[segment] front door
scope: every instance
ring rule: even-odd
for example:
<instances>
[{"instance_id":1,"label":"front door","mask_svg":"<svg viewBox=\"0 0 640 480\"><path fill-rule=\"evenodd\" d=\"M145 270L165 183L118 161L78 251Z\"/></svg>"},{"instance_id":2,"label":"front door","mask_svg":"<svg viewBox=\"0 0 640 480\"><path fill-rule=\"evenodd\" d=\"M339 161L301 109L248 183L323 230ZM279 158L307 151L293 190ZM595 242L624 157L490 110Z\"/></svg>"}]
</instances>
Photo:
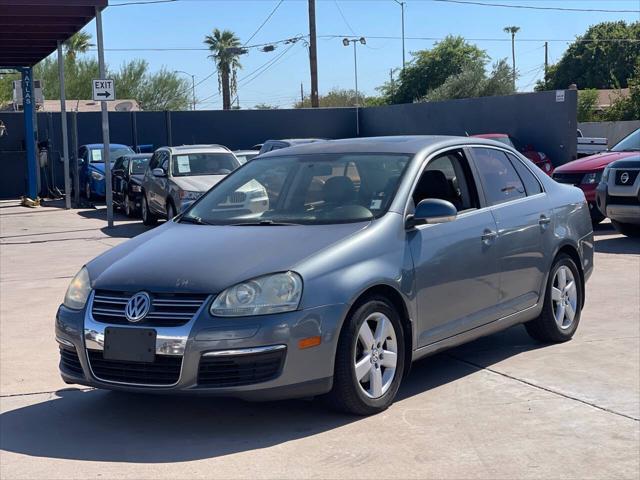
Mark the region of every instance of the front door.
<instances>
[{"instance_id":1,"label":"front door","mask_svg":"<svg viewBox=\"0 0 640 480\"><path fill-rule=\"evenodd\" d=\"M496 235L496 225L490 210L482 207L470 165L462 150L454 150L432 159L423 172L413 194L413 205L426 198L439 198L452 202L458 210L458 216L453 222L431 225L422 225L407 233L414 262L419 326L418 346L422 347L497 319L496 307L499 289L499 275L495 245Z\"/></svg>"}]
</instances>

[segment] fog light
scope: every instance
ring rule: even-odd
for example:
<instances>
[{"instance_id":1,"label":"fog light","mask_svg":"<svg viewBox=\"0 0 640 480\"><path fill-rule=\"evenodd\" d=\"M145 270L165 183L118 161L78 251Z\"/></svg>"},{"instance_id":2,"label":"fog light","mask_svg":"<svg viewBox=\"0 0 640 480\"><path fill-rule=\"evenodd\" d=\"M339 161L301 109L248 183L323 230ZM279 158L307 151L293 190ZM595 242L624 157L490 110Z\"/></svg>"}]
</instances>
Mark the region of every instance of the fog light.
<instances>
[{"instance_id":1,"label":"fog light","mask_svg":"<svg viewBox=\"0 0 640 480\"><path fill-rule=\"evenodd\" d=\"M303 339L299 340L298 345L299 349L304 349L313 347L321 344L321 337L319 336L312 336L314 337L310 337Z\"/></svg>"}]
</instances>

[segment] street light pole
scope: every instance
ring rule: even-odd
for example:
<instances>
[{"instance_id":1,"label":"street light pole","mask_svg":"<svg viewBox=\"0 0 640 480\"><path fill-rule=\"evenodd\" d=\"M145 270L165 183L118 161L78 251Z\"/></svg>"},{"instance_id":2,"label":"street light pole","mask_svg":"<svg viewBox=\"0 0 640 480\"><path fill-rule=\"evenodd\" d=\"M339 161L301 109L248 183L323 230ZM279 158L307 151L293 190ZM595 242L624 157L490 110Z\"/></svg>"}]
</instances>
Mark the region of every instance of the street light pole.
<instances>
[{"instance_id":1,"label":"street light pole","mask_svg":"<svg viewBox=\"0 0 640 480\"><path fill-rule=\"evenodd\" d=\"M178 70L174 70L174 73L181 73L190 76L192 80L192 110L194 111L196 110L196 106L195 85L195 75L189 73L184 71Z\"/></svg>"},{"instance_id":2,"label":"street light pole","mask_svg":"<svg viewBox=\"0 0 640 480\"><path fill-rule=\"evenodd\" d=\"M404 69L406 63L405 56L405 20L404 9L405 3L404 1L394 0L401 8L401 15L402 37L402 68Z\"/></svg>"},{"instance_id":3,"label":"street light pole","mask_svg":"<svg viewBox=\"0 0 640 480\"><path fill-rule=\"evenodd\" d=\"M353 44L354 52L354 64L355 86L355 92L356 96L355 100L356 114L356 135L359 135L359 96L358 81L357 58L357 43L364 45L366 45L366 40L363 36L359 38L351 38L353 39L345 38L343 40L343 45L347 48L351 42Z\"/></svg>"}]
</instances>

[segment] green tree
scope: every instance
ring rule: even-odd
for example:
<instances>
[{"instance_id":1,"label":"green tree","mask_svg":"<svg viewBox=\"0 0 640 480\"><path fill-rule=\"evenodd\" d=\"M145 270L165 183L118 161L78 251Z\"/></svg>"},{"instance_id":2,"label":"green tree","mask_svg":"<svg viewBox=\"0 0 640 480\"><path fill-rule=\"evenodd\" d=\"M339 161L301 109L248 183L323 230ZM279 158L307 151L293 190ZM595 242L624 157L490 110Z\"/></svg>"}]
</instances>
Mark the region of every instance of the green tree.
<instances>
[{"instance_id":1,"label":"green tree","mask_svg":"<svg viewBox=\"0 0 640 480\"><path fill-rule=\"evenodd\" d=\"M75 34L70 38L64 42L64 48L65 48L67 57L74 63L78 54L82 54L87 52L90 48L95 45L91 42L92 37L88 32L80 31Z\"/></svg>"},{"instance_id":2,"label":"green tree","mask_svg":"<svg viewBox=\"0 0 640 480\"><path fill-rule=\"evenodd\" d=\"M356 92L352 89L342 89L335 87L324 95L319 95L319 107L328 108L353 107L357 105L361 106L365 106L369 103L367 97L360 92L358 93L357 102L356 99ZM299 101L295 104L295 108L311 108L310 96L305 96L304 101Z\"/></svg>"},{"instance_id":3,"label":"green tree","mask_svg":"<svg viewBox=\"0 0 640 480\"><path fill-rule=\"evenodd\" d=\"M513 94L514 92L512 71L505 58L494 64L492 70L488 76L485 70L484 65L472 64L467 67L463 67L462 73L448 77L443 84L429 92L424 99L428 101L437 101L463 98Z\"/></svg>"},{"instance_id":4,"label":"green tree","mask_svg":"<svg viewBox=\"0 0 640 480\"><path fill-rule=\"evenodd\" d=\"M255 105L254 105L253 109L258 110L274 110L280 108L277 106L264 103L260 103Z\"/></svg>"},{"instance_id":5,"label":"green tree","mask_svg":"<svg viewBox=\"0 0 640 480\"><path fill-rule=\"evenodd\" d=\"M231 97L235 95L237 91L237 70L242 67L239 61L239 56L242 49L240 40L234 33L228 30L222 31L215 27L211 35L206 35L204 42L212 53L208 56L215 61L218 74L218 85L223 97L223 109L227 110L231 109Z\"/></svg>"},{"instance_id":6,"label":"green tree","mask_svg":"<svg viewBox=\"0 0 640 480\"><path fill-rule=\"evenodd\" d=\"M583 36L579 36L567 49L558 63L549 69L548 75L543 82L539 82L535 89L563 89L574 83L581 89L595 88L599 89L618 88L626 88L636 65L640 65L640 21L627 24L624 20L614 22L604 22L591 26Z\"/></svg>"},{"instance_id":7,"label":"green tree","mask_svg":"<svg viewBox=\"0 0 640 480\"><path fill-rule=\"evenodd\" d=\"M630 92L629 96L624 98L618 98L603 114L604 119L610 121L633 120L640 120L640 64L636 66L634 76L628 80L628 84Z\"/></svg>"},{"instance_id":8,"label":"green tree","mask_svg":"<svg viewBox=\"0 0 640 480\"><path fill-rule=\"evenodd\" d=\"M598 89L586 89L578 91L577 114L577 120L580 122L596 121L596 112L595 110L597 106L598 96Z\"/></svg>"},{"instance_id":9,"label":"green tree","mask_svg":"<svg viewBox=\"0 0 640 480\"><path fill-rule=\"evenodd\" d=\"M475 45L468 43L460 36L448 36L443 40L439 42L430 50L423 50L413 53L413 61L402 70L397 81L385 83L379 90L386 99L387 103L411 103L423 98L432 90L440 86L451 76L460 74L463 69L472 69L478 66L484 67L489 59L487 53Z\"/></svg>"}]
</instances>

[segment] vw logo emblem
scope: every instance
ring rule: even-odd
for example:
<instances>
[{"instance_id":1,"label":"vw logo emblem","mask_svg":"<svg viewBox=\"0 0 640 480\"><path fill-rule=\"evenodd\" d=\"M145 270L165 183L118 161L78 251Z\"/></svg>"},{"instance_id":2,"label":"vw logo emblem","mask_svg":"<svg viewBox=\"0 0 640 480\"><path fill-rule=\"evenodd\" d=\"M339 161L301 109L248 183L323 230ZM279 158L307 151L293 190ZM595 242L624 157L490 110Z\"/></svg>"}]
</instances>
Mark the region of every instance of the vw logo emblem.
<instances>
[{"instance_id":1,"label":"vw logo emblem","mask_svg":"<svg viewBox=\"0 0 640 480\"><path fill-rule=\"evenodd\" d=\"M620 177L621 183L626 184L629 180L629 173L627 172L623 172Z\"/></svg>"},{"instance_id":2,"label":"vw logo emblem","mask_svg":"<svg viewBox=\"0 0 640 480\"><path fill-rule=\"evenodd\" d=\"M149 312L151 305L151 300L149 295L145 292L138 292L130 298L125 308L125 315L128 321L134 323L141 321Z\"/></svg>"}]
</instances>

